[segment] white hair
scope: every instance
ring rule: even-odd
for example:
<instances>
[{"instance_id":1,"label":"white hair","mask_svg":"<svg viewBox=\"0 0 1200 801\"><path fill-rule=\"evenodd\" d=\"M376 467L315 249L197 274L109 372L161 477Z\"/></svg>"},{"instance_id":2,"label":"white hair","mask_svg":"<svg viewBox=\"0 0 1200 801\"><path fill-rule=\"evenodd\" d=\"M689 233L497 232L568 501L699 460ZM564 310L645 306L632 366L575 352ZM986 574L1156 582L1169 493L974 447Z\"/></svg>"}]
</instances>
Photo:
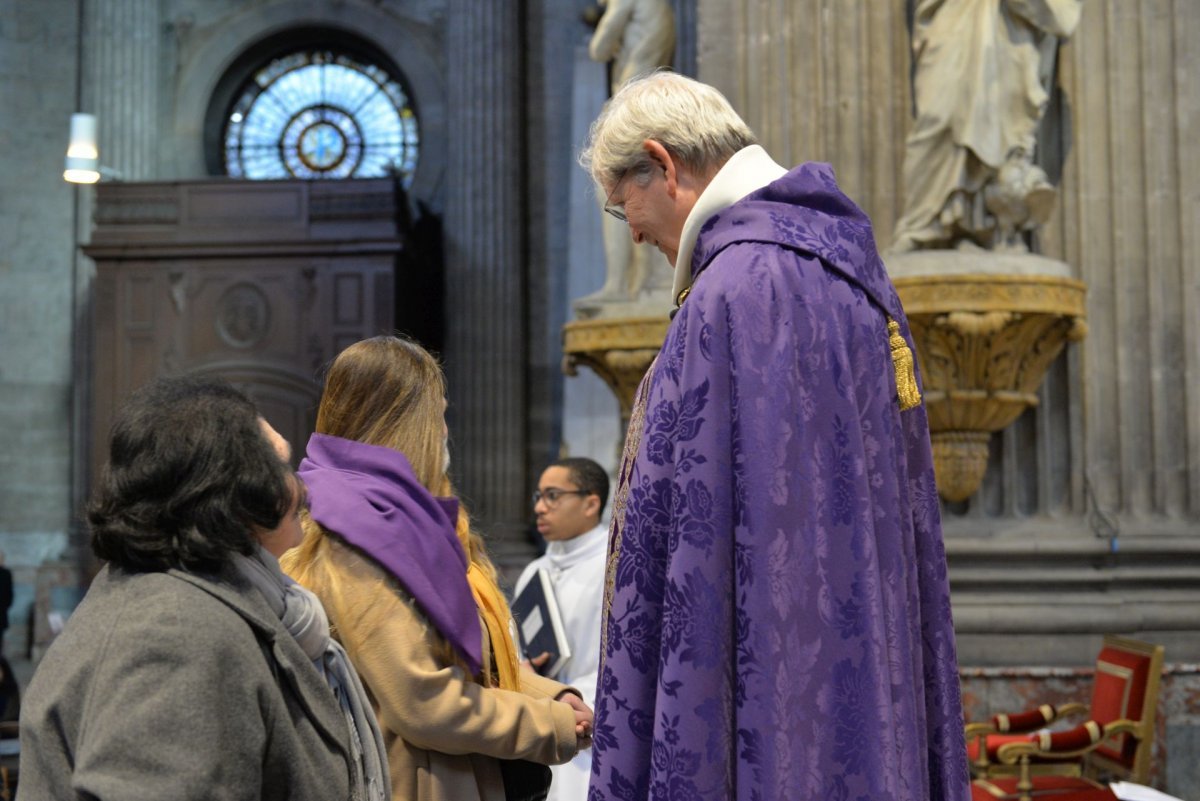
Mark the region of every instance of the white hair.
<instances>
[{"instance_id":1,"label":"white hair","mask_svg":"<svg viewBox=\"0 0 1200 801\"><path fill-rule=\"evenodd\" d=\"M592 176L598 187L613 185L624 173L647 160L642 143L648 139L657 141L691 170L704 174L713 173L740 149L758 143L753 133L723 95L714 88L674 72L659 70L630 80L607 102L590 129L587 142L579 156L579 162Z\"/></svg>"}]
</instances>

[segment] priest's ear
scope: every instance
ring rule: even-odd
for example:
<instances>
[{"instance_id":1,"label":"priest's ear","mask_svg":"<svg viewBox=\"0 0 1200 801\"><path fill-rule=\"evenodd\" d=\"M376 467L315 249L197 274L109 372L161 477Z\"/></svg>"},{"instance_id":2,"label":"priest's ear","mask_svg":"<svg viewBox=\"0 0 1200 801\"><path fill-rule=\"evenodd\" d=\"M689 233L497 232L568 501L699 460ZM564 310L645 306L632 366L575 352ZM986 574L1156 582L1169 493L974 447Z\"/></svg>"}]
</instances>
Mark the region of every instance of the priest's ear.
<instances>
[{"instance_id":1,"label":"priest's ear","mask_svg":"<svg viewBox=\"0 0 1200 801\"><path fill-rule=\"evenodd\" d=\"M679 164L663 144L653 139L645 139L642 146L643 150L655 167L663 171L669 195L673 196L680 176L678 174Z\"/></svg>"}]
</instances>

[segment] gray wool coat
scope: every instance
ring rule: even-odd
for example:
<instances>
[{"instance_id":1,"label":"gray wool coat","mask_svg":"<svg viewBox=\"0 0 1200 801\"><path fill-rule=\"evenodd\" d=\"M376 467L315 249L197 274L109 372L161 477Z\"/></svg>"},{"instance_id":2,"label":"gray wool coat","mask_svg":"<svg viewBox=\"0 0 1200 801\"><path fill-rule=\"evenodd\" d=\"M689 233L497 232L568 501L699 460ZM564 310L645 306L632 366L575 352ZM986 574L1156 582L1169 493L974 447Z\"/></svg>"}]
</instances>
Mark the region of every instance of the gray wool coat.
<instances>
[{"instance_id":1,"label":"gray wool coat","mask_svg":"<svg viewBox=\"0 0 1200 801\"><path fill-rule=\"evenodd\" d=\"M330 801L349 798L351 765L348 724L328 686L258 593L229 566L213 577L172 570L164 573L129 573L109 566L102 570L35 672L22 706L18 799L77 798L178 801L193 799L276 799Z\"/></svg>"}]
</instances>

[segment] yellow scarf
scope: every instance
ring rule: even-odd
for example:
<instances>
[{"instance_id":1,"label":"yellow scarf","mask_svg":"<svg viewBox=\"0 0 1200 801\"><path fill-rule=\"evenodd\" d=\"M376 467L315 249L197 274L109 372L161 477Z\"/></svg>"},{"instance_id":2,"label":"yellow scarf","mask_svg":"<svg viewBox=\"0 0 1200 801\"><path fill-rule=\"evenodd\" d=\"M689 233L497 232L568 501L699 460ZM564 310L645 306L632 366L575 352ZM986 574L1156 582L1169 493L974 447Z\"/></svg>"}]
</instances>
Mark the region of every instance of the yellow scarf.
<instances>
[{"instance_id":1,"label":"yellow scarf","mask_svg":"<svg viewBox=\"0 0 1200 801\"><path fill-rule=\"evenodd\" d=\"M469 560L467 578L479 612L489 636L493 660L496 667L498 686L502 689L520 691L518 659L509 624L511 613L504 597L496 583L484 569L472 558L471 535L468 516L461 508L456 528L456 533ZM483 669L489 673L492 666L484 664Z\"/></svg>"},{"instance_id":2,"label":"yellow scarf","mask_svg":"<svg viewBox=\"0 0 1200 801\"><path fill-rule=\"evenodd\" d=\"M520 687L517 655L508 624L511 614L505 599L495 582L490 579L479 566L472 562L468 568L467 577L482 619L488 630L493 658L498 674L498 687L508 690L519 691Z\"/></svg>"}]
</instances>

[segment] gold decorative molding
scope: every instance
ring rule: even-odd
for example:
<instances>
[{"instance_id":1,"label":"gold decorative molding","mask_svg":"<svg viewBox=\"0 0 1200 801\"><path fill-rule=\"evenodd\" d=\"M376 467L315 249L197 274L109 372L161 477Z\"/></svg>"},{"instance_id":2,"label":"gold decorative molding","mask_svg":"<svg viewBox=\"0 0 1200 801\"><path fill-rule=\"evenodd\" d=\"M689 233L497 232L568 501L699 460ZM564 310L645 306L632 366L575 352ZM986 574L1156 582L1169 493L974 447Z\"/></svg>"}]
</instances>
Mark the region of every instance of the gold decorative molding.
<instances>
[{"instance_id":1,"label":"gold decorative molding","mask_svg":"<svg viewBox=\"0 0 1200 801\"><path fill-rule=\"evenodd\" d=\"M1073 279L1049 275L949 274L899 277L893 280L909 321L921 369L940 495L948 501L964 501L978 490L986 471L990 435L1010 425L1025 409L1038 403L1037 391L1047 370L1067 342L1081 340L1086 334L1086 284ZM660 349L670 322L665 316L575 320L563 326L564 373L574 376L581 365L591 368L612 389L620 405L623 430L628 422L637 386Z\"/></svg>"},{"instance_id":2,"label":"gold decorative molding","mask_svg":"<svg viewBox=\"0 0 1200 801\"><path fill-rule=\"evenodd\" d=\"M564 373L574 377L581 365L591 368L613 391L619 402L623 433L628 423L637 386L662 346L670 321L664 314L650 317L612 318L598 318L568 322L563 329Z\"/></svg>"},{"instance_id":3,"label":"gold decorative molding","mask_svg":"<svg viewBox=\"0 0 1200 801\"><path fill-rule=\"evenodd\" d=\"M1049 275L1036 275L967 273L959 274L906 276L894 278L893 282L909 317L914 311L925 312L1004 312L1039 312L1085 316L1086 285L1080 280Z\"/></svg>"},{"instance_id":4,"label":"gold decorative molding","mask_svg":"<svg viewBox=\"0 0 1200 801\"><path fill-rule=\"evenodd\" d=\"M1078 341L1086 336L1086 284L1075 279L1042 275L954 274L899 277L893 281L908 318L922 374L939 491L946 501L964 501L977 491L986 471L990 434L1008 427L1026 408L1038 404L1037 391L1049 367L1068 341Z\"/></svg>"}]
</instances>

